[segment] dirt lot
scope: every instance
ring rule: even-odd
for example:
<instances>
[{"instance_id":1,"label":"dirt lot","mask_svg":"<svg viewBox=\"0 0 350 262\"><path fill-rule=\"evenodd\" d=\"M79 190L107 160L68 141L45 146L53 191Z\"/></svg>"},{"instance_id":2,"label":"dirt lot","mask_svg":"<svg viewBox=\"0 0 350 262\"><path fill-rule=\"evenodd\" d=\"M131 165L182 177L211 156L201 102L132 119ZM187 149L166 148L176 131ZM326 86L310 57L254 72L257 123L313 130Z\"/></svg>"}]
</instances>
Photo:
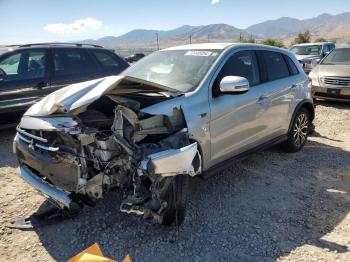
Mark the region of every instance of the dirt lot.
<instances>
[{"instance_id":1,"label":"dirt lot","mask_svg":"<svg viewBox=\"0 0 350 262\"><path fill-rule=\"evenodd\" d=\"M22 231L5 228L4 224L13 218L29 214L37 209L45 199L16 176L17 163L11 151L11 141L14 135L14 130L0 132L0 261L63 261L95 242L99 243L105 255L120 260L129 253L134 261L339 261L350 261L350 105L331 103L322 103L316 110L316 132L310 139L303 151L295 154L286 154L275 148L255 154L244 160L234 163L230 169L206 180L193 179L187 218L183 226L167 228L132 219L118 211L120 200L118 193L112 193L110 198L100 202L96 208L85 208L79 217L71 220L29 231Z\"/></svg>"}]
</instances>

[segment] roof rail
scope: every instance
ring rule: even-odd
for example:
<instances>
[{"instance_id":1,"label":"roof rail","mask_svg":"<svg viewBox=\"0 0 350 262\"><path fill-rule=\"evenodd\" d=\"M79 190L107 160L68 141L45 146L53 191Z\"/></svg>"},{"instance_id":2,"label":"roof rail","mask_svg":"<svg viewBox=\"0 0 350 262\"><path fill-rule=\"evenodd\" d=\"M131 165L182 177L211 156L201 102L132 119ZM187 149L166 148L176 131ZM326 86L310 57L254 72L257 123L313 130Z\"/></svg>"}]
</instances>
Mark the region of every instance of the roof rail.
<instances>
[{"instance_id":1,"label":"roof rail","mask_svg":"<svg viewBox=\"0 0 350 262\"><path fill-rule=\"evenodd\" d=\"M86 46L90 46L94 47L103 48L103 46L92 44L74 43L66 43L56 42L58 43L53 42L50 42L46 43L33 43L29 44L15 45L11 45L7 47L26 47L35 46L52 45L71 45L79 47Z\"/></svg>"}]
</instances>

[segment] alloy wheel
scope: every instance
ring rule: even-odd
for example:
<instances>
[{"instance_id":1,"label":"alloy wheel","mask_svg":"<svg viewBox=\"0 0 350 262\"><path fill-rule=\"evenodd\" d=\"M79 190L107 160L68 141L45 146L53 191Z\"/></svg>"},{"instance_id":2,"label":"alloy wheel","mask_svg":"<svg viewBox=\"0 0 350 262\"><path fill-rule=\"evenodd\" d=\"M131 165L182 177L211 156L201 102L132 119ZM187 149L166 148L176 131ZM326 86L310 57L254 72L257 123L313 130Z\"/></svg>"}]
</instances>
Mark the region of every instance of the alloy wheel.
<instances>
[{"instance_id":1,"label":"alloy wheel","mask_svg":"<svg viewBox=\"0 0 350 262\"><path fill-rule=\"evenodd\" d=\"M299 115L296 122L295 123L293 132L293 136L294 142L297 147L299 147L303 144L306 139L308 132L309 126L308 122L308 118L306 114L304 113L303 113Z\"/></svg>"}]
</instances>

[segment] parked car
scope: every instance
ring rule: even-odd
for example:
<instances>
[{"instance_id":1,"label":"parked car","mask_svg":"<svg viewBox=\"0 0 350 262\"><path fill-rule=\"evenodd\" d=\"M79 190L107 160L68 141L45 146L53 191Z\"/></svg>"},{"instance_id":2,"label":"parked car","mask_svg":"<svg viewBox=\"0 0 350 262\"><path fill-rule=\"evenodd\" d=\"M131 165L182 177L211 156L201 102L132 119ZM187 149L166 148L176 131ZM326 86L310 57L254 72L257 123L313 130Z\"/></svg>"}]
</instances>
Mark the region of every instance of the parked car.
<instances>
[{"instance_id":1,"label":"parked car","mask_svg":"<svg viewBox=\"0 0 350 262\"><path fill-rule=\"evenodd\" d=\"M125 58L126 61L130 63L136 62L143 58L144 57L146 56L142 53L136 53L132 55Z\"/></svg>"},{"instance_id":2,"label":"parked car","mask_svg":"<svg viewBox=\"0 0 350 262\"><path fill-rule=\"evenodd\" d=\"M111 75L116 75L129 66L127 62L115 54L99 46L93 45L71 44L32 44L17 46L11 46L9 50L0 56L0 127L7 127L18 123L21 116L29 106L40 100L43 97L54 91L70 84Z\"/></svg>"},{"instance_id":3,"label":"parked car","mask_svg":"<svg viewBox=\"0 0 350 262\"><path fill-rule=\"evenodd\" d=\"M296 152L302 149L306 142L310 124L314 118L314 108L307 77L293 54L286 50L267 46L250 44L209 43L175 47L155 52L129 68L120 75L84 82L66 87L51 94L33 106L25 113L17 130L14 146L18 159L22 178L65 208L70 208L78 203L91 202L103 197L113 188L121 188L127 193L120 207L122 212L139 216L162 224L181 223L185 216L188 178L192 176L206 175L232 164L232 160L266 147L280 143L287 152Z\"/></svg>"},{"instance_id":4,"label":"parked car","mask_svg":"<svg viewBox=\"0 0 350 262\"><path fill-rule=\"evenodd\" d=\"M313 69L322 58L326 56L329 52L335 48L335 44L331 42L322 42L320 43L308 43L295 45L290 48L290 51L294 53L299 61L302 65L305 72L308 73Z\"/></svg>"},{"instance_id":5,"label":"parked car","mask_svg":"<svg viewBox=\"0 0 350 262\"><path fill-rule=\"evenodd\" d=\"M313 96L316 99L322 99L340 101L350 101L350 48L335 48L330 54L325 57L315 69L310 72L309 76L311 81Z\"/></svg>"}]
</instances>

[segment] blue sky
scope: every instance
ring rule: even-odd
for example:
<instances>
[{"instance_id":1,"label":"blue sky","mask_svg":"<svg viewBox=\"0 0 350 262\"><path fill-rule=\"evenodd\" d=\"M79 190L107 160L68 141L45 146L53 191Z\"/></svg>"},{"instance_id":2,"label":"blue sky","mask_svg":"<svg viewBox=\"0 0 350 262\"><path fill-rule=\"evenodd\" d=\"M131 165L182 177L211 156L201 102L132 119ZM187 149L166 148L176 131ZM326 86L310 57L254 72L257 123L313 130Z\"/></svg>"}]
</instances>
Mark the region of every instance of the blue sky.
<instances>
[{"instance_id":1,"label":"blue sky","mask_svg":"<svg viewBox=\"0 0 350 262\"><path fill-rule=\"evenodd\" d=\"M117 36L133 29L158 29L163 30L172 29L185 24L194 25L202 25L214 23L226 23L239 28L245 28L253 24L285 16L294 17L300 19L310 18L323 13L335 14L350 11L350 0L227 0L114 0L21 0L0 0L0 44L14 44L49 41L67 41L91 38L95 39L107 35Z\"/></svg>"}]
</instances>

